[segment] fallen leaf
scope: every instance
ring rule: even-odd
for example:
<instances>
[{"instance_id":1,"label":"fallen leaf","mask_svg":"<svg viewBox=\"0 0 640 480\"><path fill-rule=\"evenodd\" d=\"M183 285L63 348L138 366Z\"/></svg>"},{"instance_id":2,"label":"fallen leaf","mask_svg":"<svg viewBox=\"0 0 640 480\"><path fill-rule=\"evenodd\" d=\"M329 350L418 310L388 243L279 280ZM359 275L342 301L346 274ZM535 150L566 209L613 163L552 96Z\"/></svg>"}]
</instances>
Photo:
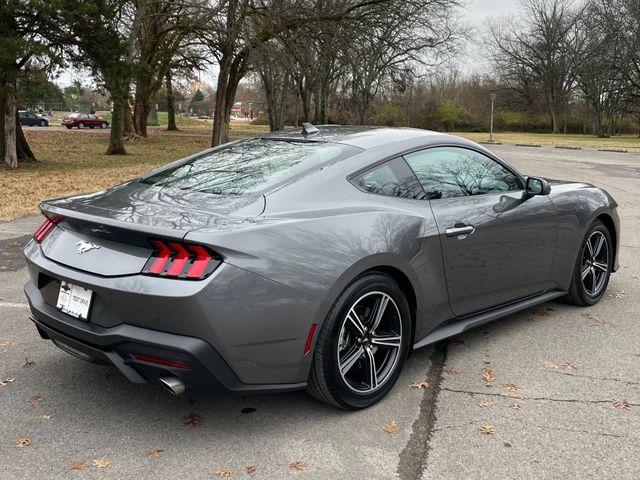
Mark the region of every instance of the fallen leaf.
<instances>
[{"instance_id":1,"label":"fallen leaf","mask_svg":"<svg viewBox=\"0 0 640 480\"><path fill-rule=\"evenodd\" d=\"M593 321L594 321L594 325L599 326L608 324L609 323L605 321L600 319L597 315L590 313L583 313L582 316Z\"/></svg>"},{"instance_id":2,"label":"fallen leaf","mask_svg":"<svg viewBox=\"0 0 640 480\"><path fill-rule=\"evenodd\" d=\"M621 299L625 297L626 296L626 292L623 290L616 292L612 292L608 294L608 297L613 298Z\"/></svg>"},{"instance_id":3,"label":"fallen leaf","mask_svg":"<svg viewBox=\"0 0 640 480\"><path fill-rule=\"evenodd\" d=\"M544 307L540 307L533 310L532 314L539 316L550 316L554 310L553 308Z\"/></svg>"},{"instance_id":4,"label":"fallen leaf","mask_svg":"<svg viewBox=\"0 0 640 480\"><path fill-rule=\"evenodd\" d=\"M514 410L520 410L521 408L519 404L515 403L511 405L510 408Z\"/></svg>"},{"instance_id":5,"label":"fallen leaf","mask_svg":"<svg viewBox=\"0 0 640 480\"><path fill-rule=\"evenodd\" d=\"M640 279L640 277L638 275L634 274L632 274L632 278L636 279Z\"/></svg>"},{"instance_id":6,"label":"fallen leaf","mask_svg":"<svg viewBox=\"0 0 640 480\"><path fill-rule=\"evenodd\" d=\"M184 425L193 427L194 428L200 426L202 422L203 418L199 415L195 413L192 413L187 416L183 417L183 421Z\"/></svg>"},{"instance_id":7,"label":"fallen leaf","mask_svg":"<svg viewBox=\"0 0 640 480\"><path fill-rule=\"evenodd\" d=\"M390 434L394 434L396 433L398 429L395 421L392 421L383 426L383 430L388 433Z\"/></svg>"},{"instance_id":8,"label":"fallen leaf","mask_svg":"<svg viewBox=\"0 0 640 480\"><path fill-rule=\"evenodd\" d=\"M4 342L0 342L0 347L11 347L15 346L15 343L11 341L2 341Z\"/></svg>"},{"instance_id":9,"label":"fallen leaf","mask_svg":"<svg viewBox=\"0 0 640 480\"><path fill-rule=\"evenodd\" d=\"M93 462L93 466L94 466L101 469L106 468L111 465L112 462L108 460L104 459L94 459Z\"/></svg>"},{"instance_id":10,"label":"fallen leaf","mask_svg":"<svg viewBox=\"0 0 640 480\"><path fill-rule=\"evenodd\" d=\"M86 467L86 462L83 460L77 460L79 461L74 461L70 463L70 468L76 470L80 470Z\"/></svg>"},{"instance_id":11,"label":"fallen leaf","mask_svg":"<svg viewBox=\"0 0 640 480\"><path fill-rule=\"evenodd\" d=\"M503 387L511 393L514 394L518 392L519 388L516 384L503 384Z\"/></svg>"},{"instance_id":12,"label":"fallen leaf","mask_svg":"<svg viewBox=\"0 0 640 480\"><path fill-rule=\"evenodd\" d=\"M45 400L45 398L44 396L40 394L36 394L27 402L29 406L33 407L34 406L38 403L41 402Z\"/></svg>"},{"instance_id":13,"label":"fallen leaf","mask_svg":"<svg viewBox=\"0 0 640 480\"><path fill-rule=\"evenodd\" d=\"M32 443L30 439L28 438L22 438L16 442L15 445L16 448L21 448L31 446Z\"/></svg>"},{"instance_id":14,"label":"fallen leaf","mask_svg":"<svg viewBox=\"0 0 640 480\"><path fill-rule=\"evenodd\" d=\"M448 374L458 374L460 370L454 367L450 367L445 370L445 372Z\"/></svg>"},{"instance_id":15,"label":"fallen leaf","mask_svg":"<svg viewBox=\"0 0 640 480\"><path fill-rule=\"evenodd\" d=\"M159 449L152 449L147 452L147 455L152 458L160 458L161 455L160 454L165 450Z\"/></svg>"},{"instance_id":16,"label":"fallen leaf","mask_svg":"<svg viewBox=\"0 0 640 480\"><path fill-rule=\"evenodd\" d=\"M52 419L53 415L39 415L38 418L42 420L49 421Z\"/></svg>"},{"instance_id":17,"label":"fallen leaf","mask_svg":"<svg viewBox=\"0 0 640 480\"><path fill-rule=\"evenodd\" d=\"M32 366L37 362L33 361L30 361L27 356L27 358L25 358L25 363L23 364L23 368L27 368Z\"/></svg>"},{"instance_id":18,"label":"fallen leaf","mask_svg":"<svg viewBox=\"0 0 640 480\"><path fill-rule=\"evenodd\" d=\"M576 369L578 368L576 364L574 363L570 363L568 362L564 364L564 367L568 369Z\"/></svg>"},{"instance_id":19,"label":"fallen leaf","mask_svg":"<svg viewBox=\"0 0 640 480\"><path fill-rule=\"evenodd\" d=\"M484 434L491 435L495 435L496 431L495 429L492 425L486 424L484 424L480 426L480 432Z\"/></svg>"},{"instance_id":20,"label":"fallen leaf","mask_svg":"<svg viewBox=\"0 0 640 480\"><path fill-rule=\"evenodd\" d=\"M486 367L481 369L483 373L483 380L487 382L494 382L496 381L496 377L494 375L491 368L486 368Z\"/></svg>"},{"instance_id":21,"label":"fallen leaf","mask_svg":"<svg viewBox=\"0 0 640 480\"><path fill-rule=\"evenodd\" d=\"M486 401L482 401L477 405L480 406L482 408L487 408L491 407L496 404L494 402Z\"/></svg>"},{"instance_id":22,"label":"fallen leaf","mask_svg":"<svg viewBox=\"0 0 640 480\"><path fill-rule=\"evenodd\" d=\"M230 478L232 477L232 471L227 469L219 468L216 472L217 477Z\"/></svg>"},{"instance_id":23,"label":"fallen leaf","mask_svg":"<svg viewBox=\"0 0 640 480\"><path fill-rule=\"evenodd\" d=\"M629 404L628 404L624 401L618 401L620 402L615 402L613 405L616 409L628 411L632 409L631 408Z\"/></svg>"},{"instance_id":24,"label":"fallen leaf","mask_svg":"<svg viewBox=\"0 0 640 480\"><path fill-rule=\"evenodd\" d=\"M4 386L14 382L15 378L8 378L4 379L0 379L0 386Z\"/></svg>"},{"instance_id":25,"label":"fallen leaf","mask_svg":"<svg viewBox=\"0 0 640 480\"><path fill-rule=\"evenodd\" d=\"M251 465L250 465L245 468L247 475L253 475L256 471L255 467Z\"/></svg>"},{"instance_id":26,"label":"fallen leaf","mask_svg":"<svg viewBox=\"0 0 640 480\"><path fill-rule=\"evenodd\" d=\"M289 468L299 471L302 471L308 468L309 465L307 463L300 461L296 461L289 464Z\"/></svg>"},{"instance_id":27,"label":"fallen leaf","mask_svg":"<svg viewBox=\"0 0 640 480\"><path fill-rule=\"evenodd\" d=\"M411 388L418 389L422 389L422 388L426 389L430 387L430 384L427 382L422 381L424 382L415 382L410 384L409 387Z\"/></svg>"},{"instance_id":28,"label":"fallen leaf","mask_svg":"<svg viewBox=\"0 0 640 480\"><path fill-rule=\"evenodd\" d=\"M558 367L556 364L550 361L546 361L544 364L544 368L547 369L557 369Z\"/></svg>"}]
</instances>

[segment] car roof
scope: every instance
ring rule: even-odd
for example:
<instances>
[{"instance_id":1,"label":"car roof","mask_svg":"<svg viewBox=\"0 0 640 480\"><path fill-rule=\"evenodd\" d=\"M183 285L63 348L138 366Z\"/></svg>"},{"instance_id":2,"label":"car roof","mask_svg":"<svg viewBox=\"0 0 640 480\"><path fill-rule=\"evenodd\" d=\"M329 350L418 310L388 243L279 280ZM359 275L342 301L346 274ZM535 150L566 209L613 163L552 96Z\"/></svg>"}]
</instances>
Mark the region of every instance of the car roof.
<instances>
[{"instance_id":1,"label":"car roof","mask_svg":"<svg viewBox=\"0 0 640 480\"><path fill-rule=\"evenodd\" d=\"M412 139L423 139L425 143L438 143L443 141L445 137L456 138L437 132L413 128L394 128L386 127L364 126L316 125L318 132L307 135L303 134L302 128L288 129L281 131L268 133L260 136L262 138L276 140L328 142L348 144L366 150L385 145Z\"/></svg>"}]
</instances>

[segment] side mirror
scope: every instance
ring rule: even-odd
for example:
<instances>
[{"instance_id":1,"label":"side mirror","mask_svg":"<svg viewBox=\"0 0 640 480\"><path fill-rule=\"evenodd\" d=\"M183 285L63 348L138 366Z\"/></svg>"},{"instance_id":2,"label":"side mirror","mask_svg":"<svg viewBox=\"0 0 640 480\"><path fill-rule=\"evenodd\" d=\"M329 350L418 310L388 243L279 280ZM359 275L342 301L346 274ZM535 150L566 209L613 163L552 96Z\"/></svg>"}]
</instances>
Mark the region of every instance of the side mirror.
<instances>
[{"instance_id":1,"label":"side mirror","mask_svg":"<svg viewBox=\"0 0 640 480\"><path fill-rule=\"evenodd\" d=\"M547 195L550 193L551 189L549 183L545 180L540 178L534 177L529 177L526 179L525 194L526 196Z\"/></svg>"}]
</instances>

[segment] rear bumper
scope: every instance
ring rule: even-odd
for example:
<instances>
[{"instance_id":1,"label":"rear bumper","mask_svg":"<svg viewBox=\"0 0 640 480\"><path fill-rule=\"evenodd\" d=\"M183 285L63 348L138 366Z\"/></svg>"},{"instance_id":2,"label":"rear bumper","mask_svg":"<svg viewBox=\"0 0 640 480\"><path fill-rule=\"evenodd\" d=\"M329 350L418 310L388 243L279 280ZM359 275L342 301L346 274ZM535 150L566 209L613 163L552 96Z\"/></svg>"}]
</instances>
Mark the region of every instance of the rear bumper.
<instances>
[{"instance_id":1,"label":"rear bumper","mask_svg":"<svg viewBox=\"0 0 640 480\"><path fill-rule=\"evenodd\" d=\"M306 387L306 382L281 384L246 384L241 382L219 353L205 341L197 338L157 331L126 324L106 328L70 317L47 304L35 284L29 281L25 287L25 292L30 304L31 318L43 339L51 339L57 347L84 360L96 363L114 365L126 378L135 383L156 383L160 377L170 375L179 377L189 387L199 390L226 390L239 392L284 391L300 389ZM188 368L161 365L137 359L136 355L142 355L187 365Z\"/></svg>"}]
</instances>

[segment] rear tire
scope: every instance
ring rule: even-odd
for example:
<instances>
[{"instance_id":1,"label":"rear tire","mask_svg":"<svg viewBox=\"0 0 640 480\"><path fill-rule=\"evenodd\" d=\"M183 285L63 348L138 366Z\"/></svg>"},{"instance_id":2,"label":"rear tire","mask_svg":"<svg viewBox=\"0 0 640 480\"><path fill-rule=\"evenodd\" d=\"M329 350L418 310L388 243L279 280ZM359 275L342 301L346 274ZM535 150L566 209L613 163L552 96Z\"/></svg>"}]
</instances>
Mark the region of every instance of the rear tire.
<instances>
[{"instance_id":1,"label":"rear tire","mask_svg":"<svg viewBox=\"0 0 640 480\"><path fill-rule=\"evenodd\" d=\"M591 224L581 244L575 264L570 288L566 298L568 302L581 306L590 306L599 302L604 295L609 282L613 263L613 246L610 232L601 221L597 220Z\"/></svg>"},{"instance_id":2,"label":"rear tire","mask_svg":"<svg viewBox=\"0 0 640 480\"><path fill-rule=\"evenodd\" d=\"M106 129L107 128L107 124L103 122L103 123L100 124L100 128L102 129Z\"/></svg>"},{"instance_id":3,"label":"rear tire","mask_svg":"<svg viewBox=\"0 0 640 480\"><path fill-rule=\"evenodd\" d=\"M393 278L381 273L371 273L358 278L344 290L330 309L318 335L308 383L307 391L317 399L343 409L354 410L366 408L381 400L393 387L399 377L408 353L411 335L411 321L409 305L403 292Z\"/></svg>"},{"instance_id":4,"label":"rear tire","mask_svg":"<svg viewBox=\"0 0 640 480\"><path fill-rule=\"evenodd\" d=\"M66 128L70 130L72 129L72 126L71 125L67 125Z\"/></svg>"},{"instance_id":5,"label":"rear tire","mask_svg":"<svg viewBox=\"0 0 640 480\"><path fill-rule=\"evenodd\" d=\"M43 119L40 123L41 128L42 127L46 127L47 125L45 121Z\"/></svg>"},{"instance_id":6,"label":"rear tire","mask_svg":"<svg viewBox=\"0 0 640 480\"><path fill-rule=\"evenodd\" d=\"M84 123L79 123L78 125L78 129L84 129L84 125L85 127Z\"/></svg>"}]
</instances>

